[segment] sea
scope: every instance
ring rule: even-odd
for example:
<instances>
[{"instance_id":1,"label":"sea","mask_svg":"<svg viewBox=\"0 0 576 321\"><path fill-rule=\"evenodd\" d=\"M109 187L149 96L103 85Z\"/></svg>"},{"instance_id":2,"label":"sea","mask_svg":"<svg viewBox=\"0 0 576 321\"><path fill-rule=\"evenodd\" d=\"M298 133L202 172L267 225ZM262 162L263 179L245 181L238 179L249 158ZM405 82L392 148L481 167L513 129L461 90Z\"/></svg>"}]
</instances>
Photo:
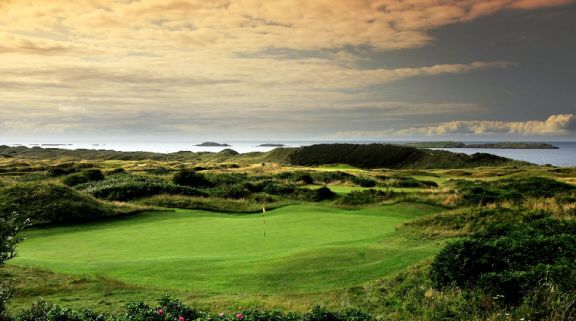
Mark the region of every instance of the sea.
<instances>
[{"instance_id":1,"label":"sea","mask_svg":"<svg viewBox=\"0 0 576 321\"><path fill-rule=\"evenodd\" d=\"M222 142L231 146L217 147L195 146L203 142L190 141L186 142L148 142L144 143L140 141L128 142L108 142L104 143L98 142L64 143L20 142L3 142L0 138L0 145L51 148L78 149L101 149L121 151L144 151L162 153L169 153L181 151L204 152L217 152L227 149L232 149L240 153L257 152L267 152L277 147L262 147L261 144L282 144L286 147L298 147L316 144L347 143L358 143L362 144L377 143L388 143L397 144L408 143L408 141L396 141L392 142L380 141L228 141ZM478 153L487 153L541 165L549 164L554 166L565 167L576 166L576 142L564 142L547 142L560 148L558 149L499 149L477 148L437 148L439 149L459 153L471 154ZM469 141L465 143L492 143L488 141L474 142Z\"/></svg>"}]
</instances>

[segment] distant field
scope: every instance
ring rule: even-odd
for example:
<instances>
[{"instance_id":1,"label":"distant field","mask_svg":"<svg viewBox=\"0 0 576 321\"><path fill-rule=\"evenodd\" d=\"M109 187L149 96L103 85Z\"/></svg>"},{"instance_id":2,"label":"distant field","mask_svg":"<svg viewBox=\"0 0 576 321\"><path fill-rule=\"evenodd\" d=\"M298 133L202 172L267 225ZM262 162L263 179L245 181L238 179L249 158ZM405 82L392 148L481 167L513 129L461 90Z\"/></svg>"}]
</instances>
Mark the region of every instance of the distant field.
<instances>
[{"instance_id":1,"label":"distant field","mask_svg":"<svg viewBox=\"0 0 576 321\"><path fill-rule=\"evenodd\" d=\"M317 205L293 205L267 212L265 225L262 214L235 215L189 210L178 210L174 212L155 212L120 220L73 226L31 230L19 248L19 256L9 264L45 268L52 271L71 274L101 275L148 288L161 289L176 289L192 293L206 294L266 294L315 292L352 286L388 275L435 253L441 245L433 241L413 238L394 230L399 223L440 210L432 206L405 203L361 210L346 210Z\"/></svg>"}]
</instances>

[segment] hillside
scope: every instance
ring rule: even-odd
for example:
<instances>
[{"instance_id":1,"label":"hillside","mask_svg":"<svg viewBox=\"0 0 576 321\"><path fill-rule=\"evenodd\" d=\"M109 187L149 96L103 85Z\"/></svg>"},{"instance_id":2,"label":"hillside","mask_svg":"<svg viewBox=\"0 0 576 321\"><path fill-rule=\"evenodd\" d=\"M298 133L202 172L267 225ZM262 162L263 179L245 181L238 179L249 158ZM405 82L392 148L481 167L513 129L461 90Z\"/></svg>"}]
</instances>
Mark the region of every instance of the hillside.
<instances>
[{"instance_id":1,"label":"hillside","mask_svg":"<svg viewBox=\"0 0 576 321\"><path fill-rule=\"evenodd\" d=\"M288 156L290 163L294 165L313 166L328 164L341 163L365 169L376 168L404 169L411 168L466 168L484 166L494 166L509 165L520 162L491 154L479 153L471 155L435 150L428 150L412 147L384 144L320 144L300 148Z\"/></svg>"},{"instance_id":2,"label":"hillside","mask_svg":"<svg viewBox=\"0 0 576 321\"><path fill-rule=\"evenodd\" d=\"M43 148L37 147L29 148L21 146L17 147L0 146L0 157L43 160L67 160L71 161L84 160L102 161L106 160L137 161L145 160L190 162L198 164L230 163L245 164L255 164L265 162L305 166L316 166L330 164L344 164L364 169L375 168L389 168L393 169L412 168L418 169L435 168L468 168L482 166L495 166L521 164L525 163L485 153L480 153L469 155L437 150L430 150L414 147L385 144L320 144L310 146L291 148L280 147L267 152L255 152L240 154L230 148L219 152L198 152L182 151L166 154L150 152L122 152L110 150L95 150L81 149L73 150L53 148Z\"/></svg>"}]
</instances>

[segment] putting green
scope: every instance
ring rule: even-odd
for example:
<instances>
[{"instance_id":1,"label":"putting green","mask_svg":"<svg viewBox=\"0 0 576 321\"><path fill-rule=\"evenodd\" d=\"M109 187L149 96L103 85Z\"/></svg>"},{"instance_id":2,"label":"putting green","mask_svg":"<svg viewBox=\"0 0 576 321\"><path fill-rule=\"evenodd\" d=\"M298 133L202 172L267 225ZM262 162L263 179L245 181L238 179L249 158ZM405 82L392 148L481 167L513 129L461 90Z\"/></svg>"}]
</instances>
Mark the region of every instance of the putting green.
<instances>
[{"instance_id":1,"label":"putting green","mask_svg":"<svg viewBox=\"0 0 576 321\"><path fill-rule=\"evenodd\" d=\"M346 210L318 205L295 205L269 211L264 219L262 214L233 215L192 210L178 210L174 212L155 212L118 220L73 226L30 230L19 247L19 256L10 264L45 268L57 272L76 274L96 274L114 277L129 283L163 289L178 289L203 293L254 293L309 292L351 286L392 273L436 252L441 246L432 241L409 237L394 230L397 225L418 216L437 211L436 207L405 203L361 210Z\"/></svg>"}]
</instances>

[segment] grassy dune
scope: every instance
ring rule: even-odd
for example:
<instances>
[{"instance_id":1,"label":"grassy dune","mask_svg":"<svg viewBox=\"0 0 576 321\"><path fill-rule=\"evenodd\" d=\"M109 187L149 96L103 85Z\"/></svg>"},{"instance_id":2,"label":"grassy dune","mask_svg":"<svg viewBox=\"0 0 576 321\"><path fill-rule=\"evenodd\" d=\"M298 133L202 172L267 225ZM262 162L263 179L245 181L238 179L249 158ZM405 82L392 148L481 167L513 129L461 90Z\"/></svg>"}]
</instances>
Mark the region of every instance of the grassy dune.
<instances>
[{"instance_id":1,"label":"grassy dune","mask_svg":"<svg viewBox=\"0 0 576 321\"><path fill-rule=\"evenodd\" d=\"M358 210L346 210L317 205L293 205L270 211L266 215L266 236L264 236L264 222L261 214L231 215L191 210L178 210L174 212L151 213L119 220L73 226L31 230L19 249L19 256L9 264L47 269L57 272L71 274L100 275L115 278L120 281L153 289L173 289L192 293L233 295L241 293L267 294L316 292L347 287L388 275L437 252L440 246L433 241L413 238L397 231L395 227L403 222L439 210L430 206L405 203L383 207Z\"/></svg>"}]
</instances>

